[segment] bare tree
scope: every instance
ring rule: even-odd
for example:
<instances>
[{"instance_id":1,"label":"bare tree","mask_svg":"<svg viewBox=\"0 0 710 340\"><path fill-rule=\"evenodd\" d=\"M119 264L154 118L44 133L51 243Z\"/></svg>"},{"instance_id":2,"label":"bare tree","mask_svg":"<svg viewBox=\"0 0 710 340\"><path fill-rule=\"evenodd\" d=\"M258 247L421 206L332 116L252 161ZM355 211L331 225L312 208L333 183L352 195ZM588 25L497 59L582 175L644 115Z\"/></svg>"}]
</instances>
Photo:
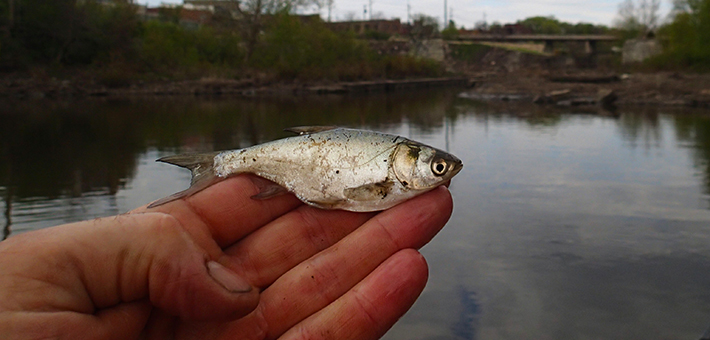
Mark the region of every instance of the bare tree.
<instances>
[{"instance_id":1,"label":"bare tree","mask_svg":"<svg viewBox=\"0 0 710 340\"><path fill-rule=\"evenodd\" d=\"M377 11L379 12L371 13L371 20L378 20L385 19L386 17L385 13L381 11Z\"/></svg>"},{"instance_id":2,"label":"bare tree","mask_svg":"<svg viewBox=\"0 0 710 340\"><path fill-rule=\"evenodd\" d=\"M344 17L344 21L355 21L357 17L357 13L354 11L349 11L345 13Z\"/></svg>"},{"instance_id":3,"label":"bare tree","mask_svg":"<svg viewBox=\"0 0 710 340\"><path fill-rule=\"evenodd\" d=\"M334 0L324 0L324 6L327 8L328 12L328 16L327 21L330 22L331 22L331 17L332 11L334 7Z\"/></svg>"},{"instance_id":4,"label":"bare tree","mask_svg":"<svg viewBox=\"0 0 710 340\"><path fill-rule=\"evenodd\" d=\"M622 29L634 31L638 31L642 34L657 28L659 21L659 16L660 0L624 0L619 6L618 11L618 15L614 22L615 26Z\"/></svg>"}]
</instances>

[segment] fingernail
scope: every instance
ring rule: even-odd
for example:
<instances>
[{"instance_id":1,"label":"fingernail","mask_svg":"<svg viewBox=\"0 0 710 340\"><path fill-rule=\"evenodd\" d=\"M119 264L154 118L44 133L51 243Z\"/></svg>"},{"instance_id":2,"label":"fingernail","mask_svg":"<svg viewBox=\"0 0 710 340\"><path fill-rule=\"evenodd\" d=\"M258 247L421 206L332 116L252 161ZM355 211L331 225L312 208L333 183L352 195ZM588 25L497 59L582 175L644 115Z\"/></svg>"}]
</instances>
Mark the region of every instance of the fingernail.
<instances>
[{"instance_id":1,"label":"fingernail","mask_svg":"<svg viewBox=\"0 0 710 340\"><path fill-rule=\"evenodd\" d=\"M252 287L246 280L217 262L213 261L209 261L206 266L207 266L209 275L217 282L230 292L235 293L245 293L251 291Z\"/></svg>"}]
</instances>

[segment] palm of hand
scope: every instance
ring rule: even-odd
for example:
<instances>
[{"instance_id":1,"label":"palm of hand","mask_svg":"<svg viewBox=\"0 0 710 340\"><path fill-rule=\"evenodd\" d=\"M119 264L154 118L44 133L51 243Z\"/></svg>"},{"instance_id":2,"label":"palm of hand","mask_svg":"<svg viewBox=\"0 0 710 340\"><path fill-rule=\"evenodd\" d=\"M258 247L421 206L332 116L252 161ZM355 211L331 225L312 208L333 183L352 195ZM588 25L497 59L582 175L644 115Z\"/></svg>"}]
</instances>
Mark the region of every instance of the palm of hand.
<instances>
[{"instance_id":1,"label":"palm of hand","mask_svg":"<svg viewBox=\"0 0 710 340\"><path fill-rule=\"evenodd\" d=\"M447 190L440 188L380 214L320 210L303 205L290 194L264 201L250 199L258 190L259 178L237 176L212 187L192 197L150 210L140 209L120 217L97 220L40 232L25 238L21 236L0 245L0 273L11 273L0 280L0 304L0 329L12 323L17 332L31 332L36 335L65 335L73 332L81 337L136 338L141 334L148 338L250 339L301 338L374 339L382 335L411 305L424 287L427 277L426 263L417 251L437 233L451 214L452 202ZM206 261L215 261L235 272L255 288L246 293L229 293L204 274ZM65 248L46 247L46 243L70 246L70 253L57 256ZM16 293L26 291L28 286L42 293L29 296ZM22 251L28 247L41 250L32 258ZM40 266L32 262L46 259Z\"/></svg>"}]
</instances>

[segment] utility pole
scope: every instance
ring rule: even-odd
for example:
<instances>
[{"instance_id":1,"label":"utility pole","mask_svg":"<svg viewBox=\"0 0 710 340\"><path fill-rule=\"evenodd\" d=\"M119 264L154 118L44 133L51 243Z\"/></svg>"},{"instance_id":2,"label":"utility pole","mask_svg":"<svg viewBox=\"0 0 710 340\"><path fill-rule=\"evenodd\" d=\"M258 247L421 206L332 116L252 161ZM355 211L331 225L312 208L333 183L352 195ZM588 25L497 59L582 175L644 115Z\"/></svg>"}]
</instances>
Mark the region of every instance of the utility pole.
<instances>
[{"instance_id":1,"label":"utility pole","mask_svg":"<svg viewBox=\"0 0 710 340\"><path fill-rule=\"evenodd\" d=\"M364 5L363 8L363 21L367 21L367 5Z\"/></svg>"},{"instance_id":2,"label":"utility pole","mask_svg":"<svg viewBox=\"0 0 710 340\"><path fill-rule=\"evenodd\" d=\"M373 0L369 0L369 17L371 21L372 19L372 14L373 16L372 7Z\"/></svg>"},{"instance_id":3,"label":"utility pole","mask_svg":"<svg viewBox=\"0 0 710 340\"><path fill-rule=\"evenodd\" d=\"M411 24L410 18L411 18L410 12L411 14L411 6L408 0L407 2L407 23L410 24Z\"/></svg>"},{"instance_id":4,"label":"utility pole","mask_svg":"<svg viewBox=\"0 0 710 340\"><path fill-rule=\"evenodd\" d=\"M446 27L448 23L447 10L447 0L444 0L444 28Z\"/></svg>"}]
</instances>

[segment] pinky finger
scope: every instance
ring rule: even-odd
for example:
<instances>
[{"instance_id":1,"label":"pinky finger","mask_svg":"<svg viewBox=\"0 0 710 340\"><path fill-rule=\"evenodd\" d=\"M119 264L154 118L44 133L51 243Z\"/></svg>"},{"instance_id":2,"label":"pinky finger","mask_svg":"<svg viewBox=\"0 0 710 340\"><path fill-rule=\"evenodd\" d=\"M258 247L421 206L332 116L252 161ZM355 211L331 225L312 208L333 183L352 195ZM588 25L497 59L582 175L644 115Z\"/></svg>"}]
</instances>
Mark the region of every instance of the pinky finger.
<instances>
[{"instance_id":1,"label":"pinky finger","mask_svg":"<svg viewBox=\"0 0 710 340\"><path fill-rule=\"evenodd\" d=\"M414 303L424 288L428 277L428 270L426 262L418 251L411 249L404 249L391 256L357 285L338 299L323 309L297 324L279 338L284 339L378 339L386 333L394 324Z\"/></svg>"}]
</instances>

